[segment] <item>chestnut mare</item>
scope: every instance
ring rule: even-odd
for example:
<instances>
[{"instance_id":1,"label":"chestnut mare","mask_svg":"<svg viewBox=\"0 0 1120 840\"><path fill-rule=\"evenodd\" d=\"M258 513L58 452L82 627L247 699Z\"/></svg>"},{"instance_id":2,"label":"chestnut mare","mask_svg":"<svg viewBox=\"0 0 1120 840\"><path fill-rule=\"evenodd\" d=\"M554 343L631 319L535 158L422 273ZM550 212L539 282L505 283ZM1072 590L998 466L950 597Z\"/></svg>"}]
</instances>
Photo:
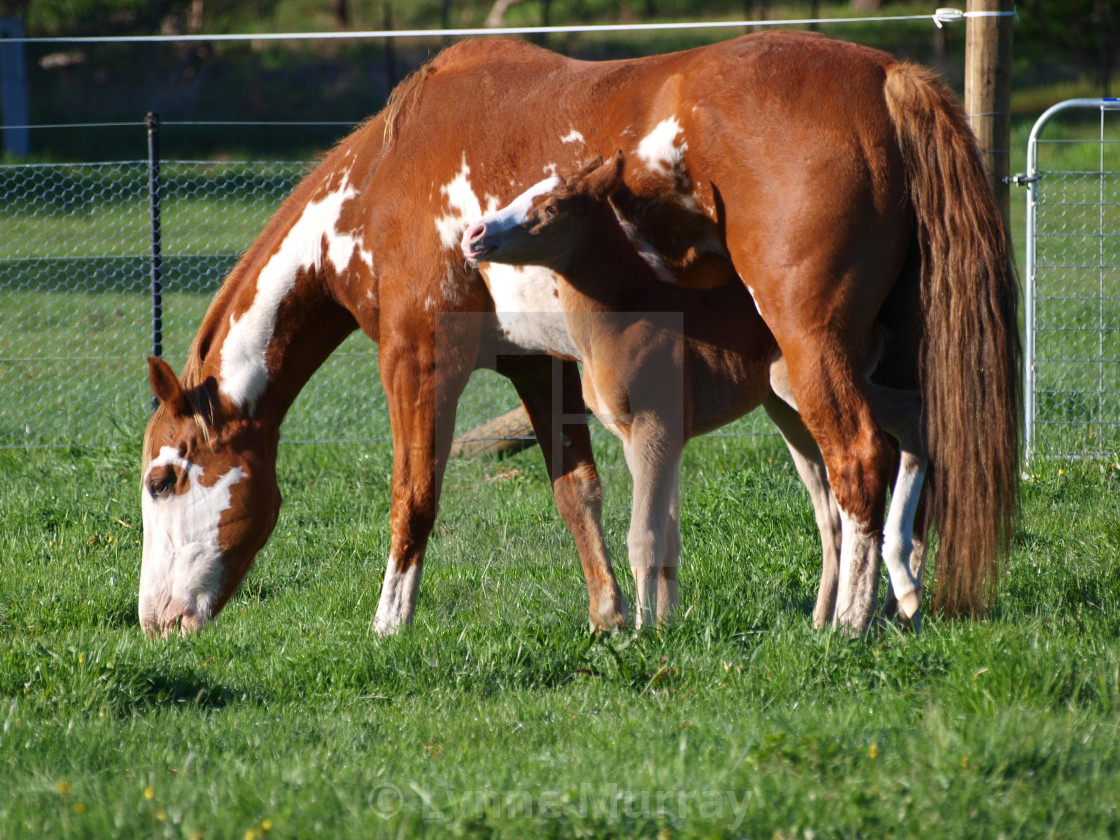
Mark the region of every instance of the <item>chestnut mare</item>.
<instances>
[{"instance_id":1,"label":"chestnut mare","mask_svg":"<svg viewBox=\"0 0 1120 840\"><path fill-rule=\"evenodd\" d=\"M542 266L559 278L560 301L570 339L583 363L583 390L586 403L622 442L635 489L628 542L629 561L636 580L637 626L668 617L678 602L677 569L681 547L679 527L679 464L684 445L691 438L735 420L769 400L768 410L784 431L788 426L774 401L781 399L795 411L784 360L744 285L737 283L703 291L665 282L631 244L609 201L623 186L624 157L621 152L610 162L595 161L575 176L545 178L505 207L486 215L466 229L460 246L467 261ZM884 542L884 553L901 617L918 620L922 554L914 575L908 565L918 500L927 460L921 449L920 393L890 390L867 382L866 387L876 420L900 441L903 453ZM826 554L818 621L835 583L838 556ZM870 349L864 366L873 368L882 345L880 338ZM810 490L815 500L827 494L827 484ZM528 284L538 279L531 273L524 278ZM799 430L785 435L792 442ZM818 450L813 460L822 467Z\"/></svg>"},{"instance_id":2,"label":"chestnut mare","mask_svg":"<svg viewBox=\"0 0 1120 840\"><path fill-rule=\"evenodd\" d=\"M592 621L618 627L627 617L600 531L600 496L574 363L562 363L555 405L551 359L517 354L522 347L574 358L556 296L556 279L525 285L512 268L491 267L486 284L464 264L458 245L467 222L504 203L547 174L623 150L633 162L616 205L633 240L685 286L715 286L743 279L786 362L791 396L820 451L841 523L841 556L835 618L853 629L867 625L873 608L893 448L873 417L861 365L875 323L922 325L888 334L875 379L886 388L922 388L932 484L926 514L939 533L939 602L948 611L980 612L988 605L1016 503L1019 379L1016 287L1000 216L986 183L972 136L948 89L930 73L873 50L806 33L768 32L674 54L598 64L572 60L521 42L485 40L451 46L397 89L388 107L339 144L292 194L227 278L200 325L179 379L162 360L150 360L151 386L160 403L145 433L142 472L144 537L139 620L149 634L199 628L224 606L275 526L280 504L275 468L280 422L303 385L348 333L359 327L380 345L379 362L394 438L390 550L374 628L384 633L411 619L452 435L456 403L473 368L489 365L513 380L541 442L559 510L575 537L588 586ZM523 313L555 313L556 319L519 317Z\"/></svg>"}]
</instances>

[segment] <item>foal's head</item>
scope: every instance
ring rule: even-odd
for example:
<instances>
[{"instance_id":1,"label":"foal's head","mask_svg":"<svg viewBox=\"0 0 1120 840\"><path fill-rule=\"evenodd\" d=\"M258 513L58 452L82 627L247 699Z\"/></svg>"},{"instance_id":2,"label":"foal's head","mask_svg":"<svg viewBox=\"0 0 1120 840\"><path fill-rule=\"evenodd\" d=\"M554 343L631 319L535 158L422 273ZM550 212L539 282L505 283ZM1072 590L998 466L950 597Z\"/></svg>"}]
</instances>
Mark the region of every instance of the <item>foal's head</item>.
<instances>
[{"instance_id":1,"label":"foal's head","mask_svg":"<svg viewBox=\"0 0 1120 840\"><path fill-rule=\"evenodd\" d=\"M224 405L213 378L187 389L163 360L150 358L150 380L159 405L148 424L144 439L142 484L143 554L139 596L140 623L148 635L199 629L221 610L244 576L276 524L280 503L275 471L276 434L265 431L262 425Z\"/></svg>"},{"instance_id":2,"label":"foal's head","mask_svg":"<svg viewBox=\"0 0 1120 840\"><path fill-rule=\"evenodd\" d=\"M574 175L548 178L531 187L504 207L483 217L468 227L460 241L464 257L473 263L491 261L516 265L535 264L561 271L592 226L618 225L608 198L622 186L623 157L621 152L607 162L598 159Z\"/></svg>"}]
</instances>

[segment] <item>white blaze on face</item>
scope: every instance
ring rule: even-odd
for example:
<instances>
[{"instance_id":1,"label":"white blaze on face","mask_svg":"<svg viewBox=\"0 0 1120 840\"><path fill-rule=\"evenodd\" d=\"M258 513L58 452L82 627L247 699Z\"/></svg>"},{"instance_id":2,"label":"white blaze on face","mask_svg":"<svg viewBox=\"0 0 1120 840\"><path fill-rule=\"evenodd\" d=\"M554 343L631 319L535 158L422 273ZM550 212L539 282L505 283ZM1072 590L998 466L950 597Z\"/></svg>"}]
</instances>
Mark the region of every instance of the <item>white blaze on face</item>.
<instances>
[{"instance_id":1,"label":"white blaze on face","mask_svg":"<svg viewBox=\"0 0 1120 840\"><path fill-rule=\"evenodd\" d=\"M184 459L172 447L163 447L145 474L142 494L143 554L139 593L140 620L144 629L156 629L169 608L196 616L201 622L209 618L212 603L220 588L222 574L219 526L222 514L231 505L231 489L245 474L240 467L233 467L208 488L202 484L203 468ZM189 481L185 492L154 498L147 489L147 479L152 469L164 465L176 466L187 474Z\"/></svg>"},{"instance_id":2,"label":"white blaze on face","mask_svg":"<svg viewBox=\"0 0 1120 840\"><path fill-rule=\"evenodd\" d=\"M554 175L540 181L529 188L504 207L496 210L492 210L484 215L480 211L474 218L482 217L479 221L486 225L488 231L497 234L505 232L526 222L534 199L555 189L559 182L558 178ZM460 235L465 234L465 228Z\"/></svg>"},{"instance_id":3,"label":"white blaze on face","mask_svg":"<svg viewBox=\"0 0 1120 840\"><path fill-rule=\"evenodd\" d=\"M253 303L240 317L230 316L230 328L221 349L220 391L244 411L251 413L268 384L269 376L266 359L267 348L275 329L280 304L295 284L299 270L320 267L329 262L336 272L344 272L356 252L361 261L372 269L372 255L359 236L337 230L343 205L358 194L346 175L338 189L308 204L258 275Z\"/></svg>"},{"instance_id":4,"label":"white blaze on face","mask_svg":"<svg viewBox=\"0 0 1120 840\"><path fill-rule=\"evenodd\" d=\"M497 317L507 340L525 350L533 350L578 358L579 353L569 333L558 295L558 278L550 269L534 265L516 266L493 262L484 264L483 271L494 302ZM479 220L486 225L489 234L498 235L525 223L534 199L553 190L559 182L558 177L552 176L535 184L504 207L487 214Z\"/></svg>"},{"instance_id":5,"label":"white blaze on face","mask_svg":"<svg viewBox=\"0 0 1120 840\"><path fill-rule=\"evenodd\" d=\"M640 141L637 150L638 157L645 162L648 169L657 174L668 177L683 164L684 154L688 147L686 142L676 143L677 137L683 130L680 124L674 117L662 121Z\"/></svg>"}]
</instances>

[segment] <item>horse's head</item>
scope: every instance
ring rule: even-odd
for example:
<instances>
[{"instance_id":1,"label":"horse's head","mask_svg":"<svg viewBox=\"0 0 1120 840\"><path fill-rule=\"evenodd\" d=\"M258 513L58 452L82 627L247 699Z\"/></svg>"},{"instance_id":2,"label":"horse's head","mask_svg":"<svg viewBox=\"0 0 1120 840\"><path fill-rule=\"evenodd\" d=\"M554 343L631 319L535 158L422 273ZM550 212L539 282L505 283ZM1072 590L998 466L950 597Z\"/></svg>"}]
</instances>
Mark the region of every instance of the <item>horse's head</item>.
<instances>
[{"instance_id":1,"label":"horse's head","mask_svg":"<svg viewBox=\"0 0 1120 840\"><path fill-rule=\"evenodd\" d=\"M281 502L275 474L276 435L266 435L259 424L224 403L212 379L187 389L164 361L150 357L150 380L159 404L146 429L142 470L143 554L139 594L139 615L142 628L150 635L198 629L218 614L235 590L275 526Z\"/></svg>"},{"instance_id":2,"label":"horse's head","mask_svg":"<svg viewBox=\"0 0 1120 840\"><path fill-rule=\"evenodd\" d=\"M464 258L473 263L492 261L515 265L534 264L561 270L569 257L577 250L585 225L605 223L603 214L609 214L606 224L616 224L608 199L622 185L623 157L621 151L609 161L596 160L574 175L563 177L552 176L532 186L504 207L486 215L469 226L462 236L461 247Z\"/></svg>"}]
</instances>

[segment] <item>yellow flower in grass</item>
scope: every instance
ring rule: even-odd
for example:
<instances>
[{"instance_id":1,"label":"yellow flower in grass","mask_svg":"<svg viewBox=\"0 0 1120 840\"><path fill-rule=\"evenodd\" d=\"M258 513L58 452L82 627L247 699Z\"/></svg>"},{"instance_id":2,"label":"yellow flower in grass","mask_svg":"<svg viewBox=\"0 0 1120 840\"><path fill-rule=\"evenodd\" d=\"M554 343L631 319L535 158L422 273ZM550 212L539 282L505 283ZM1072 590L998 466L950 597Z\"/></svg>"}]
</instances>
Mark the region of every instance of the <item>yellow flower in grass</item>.
<instances>
[{"instance_id":1,"label":"yellow flower in grass","mask_svg":"<svg viewBox=\"0 0 1120 840\"><path fill-rule=\"evenodd\" d=\"M871 759L876 759L879 754L879 749L876 743L872 742L869 747L868 754Z\"/></svg>"},{"instance_id":2,"label":"yellow flower in grass","mask_svg":"<svg viewBox=\"0 0 1120 840\"><path fill-rule=\"evenodd\" d=\"M75 803L74 807L74 811L79 814L86 812L86 804L80 801Z\"/></svg>"},{"instance_id":3,"label":"yellow flower in grass","mask_svg":"<svg viewBox=\"0 0 1120 840\"><path fill-rule=\"evenodd\" d=\"M149 785L144 789L143 794L144 798L150 801L155 798L155 792L153 787Z\"/></svg>"},{"instance_id":4,"label":"yellow flower in grass","mask_svg":"<svg viewBox=\"0 0 1120 840\"><path fill-rule=\"evenodd\" d=\"M72 792L72 788L70 784L65 781L60 781L57 786L57 790L59 794L65 796Z\"/></svg>"}]
</instances>

